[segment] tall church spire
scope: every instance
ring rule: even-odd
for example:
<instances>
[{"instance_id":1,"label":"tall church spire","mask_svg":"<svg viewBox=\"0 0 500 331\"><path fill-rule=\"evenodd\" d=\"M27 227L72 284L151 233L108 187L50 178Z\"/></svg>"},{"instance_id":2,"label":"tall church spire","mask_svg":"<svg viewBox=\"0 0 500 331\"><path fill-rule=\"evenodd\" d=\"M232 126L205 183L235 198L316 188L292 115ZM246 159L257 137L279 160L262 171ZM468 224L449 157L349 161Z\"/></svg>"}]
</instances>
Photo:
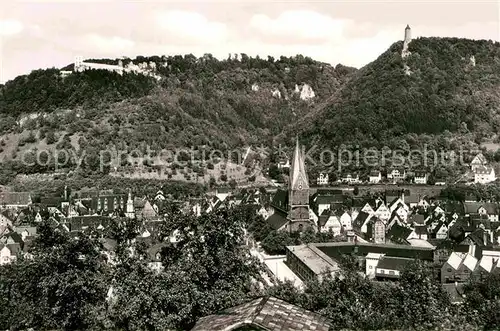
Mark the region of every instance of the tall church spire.
<instances>
[{"instance_id":1,"label":"tall church spire","mask_svg":"<svg viewBox=\"0 0 500 331\"><path fill-rule=\"evenodd\" d=\"M295 190L309 189L308 177L305 168L305 162L303 153L300 146L298 136L296 138L296 144L292 161L290 175L290 189Z\"/></svg>"}]
</instances>

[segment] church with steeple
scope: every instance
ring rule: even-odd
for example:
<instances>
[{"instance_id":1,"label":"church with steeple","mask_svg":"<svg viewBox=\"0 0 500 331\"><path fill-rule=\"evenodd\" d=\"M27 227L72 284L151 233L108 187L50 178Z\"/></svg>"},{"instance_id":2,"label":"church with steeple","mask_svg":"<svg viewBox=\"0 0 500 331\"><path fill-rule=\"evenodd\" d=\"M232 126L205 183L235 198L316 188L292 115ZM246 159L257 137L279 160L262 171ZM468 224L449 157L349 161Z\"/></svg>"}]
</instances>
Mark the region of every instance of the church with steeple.
<instances>
[{"instance_id":1,"label":"church with steeple","mask_svg":"<svg viewBox=\"0 0 500 331\"><path fill-rule=\"evenodd\" d=\"M305 164L305 157L297 137L294 153L291 164L287 191L281 190L277 191L271 203L271 209L268 221L272 227L277 230L296 231L302 231L309 227L315 228L314 222L310 219L309 204L309 182Z\"/></svg>"},{"instance_id":2,"label":"church with steeple","mask_svg":"<svg viewBox=\"0 0 500 331\"><path fill-rule=\"evenodd\" d=\"M290 231L299 231L306 227L310 226L311 224L309 217L309 182L307 172L306 172L304 155L297 137L295 149L290 170L289 184L288 187L288 194L289 208L288 213L289 227Z\"/></svg>"}]
</instances>

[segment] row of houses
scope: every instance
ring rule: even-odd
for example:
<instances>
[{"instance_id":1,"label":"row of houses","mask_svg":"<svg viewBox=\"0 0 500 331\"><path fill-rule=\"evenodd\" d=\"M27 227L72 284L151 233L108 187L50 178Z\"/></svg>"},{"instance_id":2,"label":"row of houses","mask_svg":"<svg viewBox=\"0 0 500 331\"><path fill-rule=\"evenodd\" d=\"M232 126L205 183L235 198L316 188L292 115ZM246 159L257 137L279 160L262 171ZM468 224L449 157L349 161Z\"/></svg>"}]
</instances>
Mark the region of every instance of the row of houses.
<instances>
[{"instance_id":1,"label":"row of houses","mask_svg":"<svg viewBox=\"0 0 500 331\"><path fill-rule=\"evenodd\" d=\"M64 197L42 197L40 202L33 203L29 193L17 192L3 192L2 197L5 204L0 207L0 259L2 264L13 262L27 252L30 244L36 235L37 225L45 219L56 228L75 236L92 230L94 235L100 236L107 249L105 253L112 259L115 243L107 237L107 231L113 219L117 218L126 219L136 219L141 221L140 233L137 239L148 243L149 249L150 264L153 269L161 269L161 257L158 255L165 244L160 236L160 226L165 215L164 210L169 202L178 203L186 213L198 216L218 209L237 204L245 204L254 205L256 212L266 213L265 208L261 207L266 203L267 194L257 191L245 192L233 195L230 189L220 188L212 195L201 198L194 198L183 201L173 201L160 190L154 196L141 198L133 196L132 192L125 193L115 193L109 190L75 192L71 197L65 189ZM166 242L176 242L178 235L178 231L173 231Z\"/></svg>"},{"instance_id":2,"label":"row of houses","mask_svg":"<svg viewBox=\"0 0 500 331\"><path fill-rule=\"evenodd\" d=\"M387 173L386 178L388 182L397 183L405 180L409 177L405 168L395 168L389 170ZM355 184L360 184L364 182L360 178L359 173L355 172L344 172L337 181L338 183ZM427 184L429 179L429 173L425 171L415 171L413 174L413 183L418 184ZM382 182L384 178L381 171L376 170L372 170L369 174L366 182L373 184L378 184ZM316 184L320 186L325 186L332 183L329 179L329 175L325 173L320 173L316 180ZM445 181L443 179L439 179L435 182L439 185L445 185Z\"/></svg>"},{"instance_id":3,"label":"row of houses","mask_svg":"<svg viewBox=\"0 0 500 331\"><path fill-rule=\"evenodd\" d=\"M496 181L496 175L493 167L489 165L486 159L482 153L478 153L474 158L470 164L470 166L473 176L473 182L477 184L486 184ZM387 171L386 178L388 182L397 183L408 179L409 175L408 171L404 168L401 167L397 168L392 168ZM360 178L359 173L353 172L344 172L337 182L351 184L359 184L363 182ZM428 171L418 170L413 173L413 184L428 184L430 175ZM369 174L367 182L373 184L377 184L382 182L384 178L381 171L377 170L372 170ZM317 185L322 186L330 184L329 175L325 173L320 173L316 180ZM435 185L445 185L446 183L445 178L435 178Z\"/></svg>"}]
</instances>

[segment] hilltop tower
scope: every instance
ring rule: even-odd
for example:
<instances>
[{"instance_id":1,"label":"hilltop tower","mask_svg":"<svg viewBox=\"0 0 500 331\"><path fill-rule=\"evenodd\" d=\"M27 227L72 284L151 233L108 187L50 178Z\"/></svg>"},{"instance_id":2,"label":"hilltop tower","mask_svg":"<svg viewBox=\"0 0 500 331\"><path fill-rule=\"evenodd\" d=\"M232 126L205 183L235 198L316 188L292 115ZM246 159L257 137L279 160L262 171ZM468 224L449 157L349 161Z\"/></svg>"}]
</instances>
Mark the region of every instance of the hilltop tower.
<instances>
[{"instance_id":1,"label":"hilltop tower","mask_svg":"<svg viewBox=\"0 0 500 331\"><path fill-rule=\"evenodd\" d=\"M404 38L403 48L402 52L402 56L403 58L409 55L408 46L411 41L411 29L409 25L407 25L405 29Z\"/></svg>"},{"instance_id":2,"label":"hilltop tower","mask_svg":"<svg viewBox=\"0 0 500 331\"><path fill-rule=\"evenodd\" d=\"M289 211L288 215L289 223L289 231L299 231L307 227L312 225L309 218L309 183L305 165L304 155L300 147L298 138L296 139L296 145L290 170L289 190Z\"/></svg>"}]
</instances>

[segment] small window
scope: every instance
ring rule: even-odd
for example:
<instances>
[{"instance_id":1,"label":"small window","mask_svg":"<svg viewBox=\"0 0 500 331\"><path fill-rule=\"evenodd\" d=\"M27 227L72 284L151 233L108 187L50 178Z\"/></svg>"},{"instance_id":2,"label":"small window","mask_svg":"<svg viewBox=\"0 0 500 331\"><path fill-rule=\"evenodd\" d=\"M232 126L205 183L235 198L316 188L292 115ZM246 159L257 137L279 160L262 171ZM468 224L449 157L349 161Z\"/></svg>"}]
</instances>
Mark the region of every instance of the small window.
<instances>
[{"instance_id":1,"label":"small window","mask_svg":"<svg viewBox=\"0 0 500 331\"><path fill-rule=\"evenodd\" d=\"M447 272L452 272L452 270L453 269L449 268L448 267Z\"/></svg>"},{"instance_id":2,"label":"small window","mask_svg":"<svg viewBox=\"0 0 500 331\"><path fill-rule=\"evenodd\" d=\"M468 273L470 271L467 269L463 272Z\"/></svg>"},{"instance_id":3,"label":"small window","mask_svg":"<svg viewBox=\"0 0 500 331\"><path fill-rule=\"evenodd\" d=\"M369 269L373 269L373 265L372 267L370 264Z\"/></svg>"}]
</instances>

